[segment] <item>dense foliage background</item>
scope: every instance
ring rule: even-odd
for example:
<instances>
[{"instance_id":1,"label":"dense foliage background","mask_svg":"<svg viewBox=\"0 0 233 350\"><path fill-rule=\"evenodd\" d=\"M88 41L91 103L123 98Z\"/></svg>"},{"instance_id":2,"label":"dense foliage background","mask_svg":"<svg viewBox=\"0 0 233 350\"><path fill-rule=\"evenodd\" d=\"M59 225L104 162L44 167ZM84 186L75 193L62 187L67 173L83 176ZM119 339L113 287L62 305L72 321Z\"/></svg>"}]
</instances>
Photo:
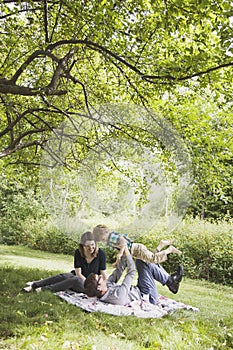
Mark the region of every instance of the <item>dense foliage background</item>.
<instances>
[{"instance_id":1,"label":"dense foliage background","mask_svg":"<svg viewBox=\"0 0 233 350\"><path fill-rule=\"evenodd\" d=\"M233 155L232 73L233 59L232 24L233 10L231 1L222 0L188 1L140 1L81 1L75 2L67 0L16 1L0 0L1 37L0 74L0 170L0 220L1 242L9 244L26 244L37 248L54 251L54 247L63 247L63 252L70 252L66 236L50 224L48 216L41 203L39 188L39 172L42 152L51 153L56 165L67 167L77 166L93 147L93 143L100 142L107 137L116 138L127 137L136 139L138 143L150 147L155 143L160 148L164 164L169 167L171 160L163 145L135 120L133 125L125 122L105 125L109 132L104 134L101 127L93 129L93 134L78 131L74 141L80 157L73 153L65 162L48 147L48 140L62 122L84 119L103 124L101 119L94 120L93 111L101 104L132 103L151 110L163 120L168 121L180 135L190 155L194 179L192 200L186 218L208 220L216 223L217 231L213 227L209 238L200 231L197 239L194 233L195 224L187 240L183 237L178 243L189 256L190 274L227 283L230 272L232 230L224 226L232 224L233 202ZM210 271L200 270L203 260L219 271L213 279ZM227 276L220 277L219 269L227 271ZM223 220L223 229L219 225L219 220ZM200 246L201 256L197 244L204 243Z\"/></svg>"}]
</instances>

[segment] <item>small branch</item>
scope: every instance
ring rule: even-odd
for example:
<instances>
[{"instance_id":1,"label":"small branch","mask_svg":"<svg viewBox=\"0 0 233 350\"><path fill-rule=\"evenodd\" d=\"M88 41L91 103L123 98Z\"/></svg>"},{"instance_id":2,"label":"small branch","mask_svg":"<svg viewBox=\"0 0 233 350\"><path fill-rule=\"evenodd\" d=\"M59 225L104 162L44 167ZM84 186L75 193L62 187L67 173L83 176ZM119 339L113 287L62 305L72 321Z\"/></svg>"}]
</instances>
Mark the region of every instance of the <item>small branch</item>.
<instances>
[{"instance_id":1,"label":"small branch","mask_svg":"<svg viewBox=\"0 0 233 350\"><path fill-rule=\"evenodd\" d=\"M41 7L37 7L37 8L26 9L18 10L14 12L8 13L10 14L2 15L0 16L0 20L5 19L12 16L16 16L17 14L17 17L19 13L24 13L24 12L28 13L30 12L34 12L38 10L41 11ZM14 1L12 1L7 2L10 3Z\"/></svg>"},{"instance_id":2,"label":"small branch","mask_svg":"<svg viewBox=\"0 0 233 350\"><path fill-rule=\"evenodd\" d=\"M21 150L25 148L29 148L33 146L41 146L43 145L43 141L36 140L31 142L18 144L16 145L12 148L8 148L3 151L0 152L0 159L10 155L16 152L16 151Z\"/></svg>"},{"instance_id":3,"label":"small branch","mask_svg":"<svg viewBox=\"0 0 233 350\"><path fill-rule=\"evenodd\" d=\"M57 164L59 164L67 168L67 169L71 169L70 168L66 162L64 162L64 160L60 157L58 153L54 152L49 146L50 145L46 145L46 147L40 147L45 151L46 151L55 162L55 164L53 165L48 165L52 168Z\"/></svg>"},{"instance_id":4,"label":"small branch","mask_svg":"<svg viewBox=\"0 0 233 350\"><path fill-rule=\"evenodd\" d=\"M63 71L65 71L65 66L68 61L72 56L73 55L73 51L70 51L69 53L65 55L62 59L57 60L57 57L56 60L58 63L58 64L55 70L52 78L50 84L46 87L51 91L56 91L57 85L58 87L59 80L61 76ZM56 59L54 58L56 57L52 56L54 60ZM51 55L50 56L51 58Z\"/></svg>"},{"instance_id":5,"label":"small branch","mask_svg":"<svg viewBox=\"0 0 233 350\"><path fill-rule=\"evenodd\" d=\"M4 78L0 80L0 93L27 96L33 96L40 95L44 92L47 95L54 95L58 96L62 95L67 94L67 90L55 90L50 88L50 86L46 87L38 88L31 88L19 85L12 83L12 80L8 80Z\"/></svg>"},{"instance_id":6,"label":"small branch","mask_svg":"<svg viewBox=\"0 0 233 350\"><path fill-rule=\"evenodd\" d=\"M10 84L16 84L16 82L19 77L30 63L35 59L38 57L43 56L45 56L45 51L43 50L37 50L31 54L20 67L9 81L12 83Z\"/></svg>"},{"instance_id":7,"label":"small branch","mask_svg":"<svg viewBox=\"0 0 233 350\"><path fill-rule=\"evenodd\" d=\"M58 107L55 106L49 102L45 100L44 100L47 105L53 108L68 118L73 126L76 132L79 133L79 130L78 130L76 125L73 119L68 113L62 110Z\"/></svg>"},{"instance_id":8,"label":"small branch","mask_svg":"<svg viewBox=\"0 0 233 350\"><path fill-rule=\"evenodd\" d=\"M44 21L45 37L45 42L47 42L48 44L49 40L48 27L48 13L47 0L45 0L43 1L44 15Z\"/></svg>"},{"instance_id":9,"label":"small branch","mask_svg":"<svg viewBox=\"0 0 233 350\"><path fill-rule=\"evenodd\" d=\"M12 137L13 135L13 129L15 125L19 123L22 118L29 112L27 111L25 111L25 112L17 116L17 118L15 118L12 122L9 118L8 116L7 120L8 118L8 124L6 128L0 132L0 138L7 134L9 132L10 132Z\"/></svg>"},{"instance_id":10,"label":"small branch","mask_svg":"<svg viewBox=\"0 0 233 350\"><path fill-rule=\"evenodd\" d=\"M137 68L133 65L126 61L118 55L109 50L105 47L94 42L87 40L69 39L71 40L62 40L52 44L48 45L48 48L47 46L46 51L51 51L55 48L63 45L78 44L85 44L86 46L91 48L101 53L105 53L110 56L113 57L122 63L127 66L132 70L140 75L143 75L143 73Z\"/></svg>"},{"instance_id":11,"label":"small branch","mask_svg":"<svg viewBox=\"0 0 233 350\"><path fill-rule=\"evenodd\" d=\"M11 143L10 148L15 148L17 144L18 145L20 146L22 139L27 136L39 133L41 133L47 129L44 128L38 128L40 129L30 130L29 130L21 134L19 134L21 135L12 142L14 143Z\"/></svg>"},{"instance_id":12,"label":"small branch","mask_svg":"<svg viewBox=\"0 0 233 350\"><path fill-rule=\"evenodd\" d=\"M71 80L75 84L79 83L78 84L82 86L85 102L86 107L89 114L91 117L91 112L89 106L87 93L84 83L83 83L79 80L71 75L69 70L64 70L67 78Z\"/></svg>"},{"instance_id":13,"label":"small branch","mask_svg":"<svg viewBox=\"0 0 233 350\"><path fill-rule=\"evenodd\" d=\"M53 36L55 29L57 26L59 17L61 12L62 6L62 1L60 1L60 4L58 12L56 15L56 18L55 23L52 29L51 34L49 41L50 42L52 42Z\"/></svg>"},{"instance_id":14,"label":"small branch","mask_svg":"<svg viewBox=\"0 0 233 350\"><path fill-rule=\"evenodd\" d=\"M210 72L218 70L222 68L230 67L233 66L233 62L228 62L230 63L221 64L215 67L212 67L204 71L202 71L192 74L181 77L175 77L171 75L163 75L165 76L160 75L156 76L152 75L143 75L142 78L143 79L149 82L153 83L152 79L153 80L157 80L164 79L171 81L182 81L194 78L195 77L210 73Z\"/></svg>"},{"instance_id":15,"label":"small branch","mask_svg":"<svg viewBox=\"0 0 233 350\"><path fill-rule=\"evenodd\" d=\"M148 102L145 97L141 94L137 88L138 87L134 84L133 84L131 80L128 76L124 71L117 63L110 59L113 65L115 65L116 68L120 71L123 76L125 76L125 77L129 84L136 93L140 98L144 106L145 101L146 102Z\"/></svg>"}]
</instances>

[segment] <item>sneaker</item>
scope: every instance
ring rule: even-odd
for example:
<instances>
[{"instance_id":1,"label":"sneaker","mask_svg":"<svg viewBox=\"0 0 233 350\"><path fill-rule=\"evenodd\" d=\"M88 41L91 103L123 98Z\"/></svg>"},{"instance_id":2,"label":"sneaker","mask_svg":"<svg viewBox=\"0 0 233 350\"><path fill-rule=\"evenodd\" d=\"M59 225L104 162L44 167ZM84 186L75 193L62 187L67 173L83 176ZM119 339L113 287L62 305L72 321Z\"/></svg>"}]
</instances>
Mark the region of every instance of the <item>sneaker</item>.
<instances>
[{"instance_id":1,"label":"sneaker","mask_svg":"<svg viewBox=\"0 0 233 350\"><path fill-rule=\"evenodd\" d=\"M142 294L142 300L149 303L149 296L151 295L147 294Z\"/></svg>"},{"instance_id":2,"label":"sneaker","mask_svg":"<svg viewBox=\"0 0 233 350\"><path fill-rule=\"evenodd\" d=\"M183 266L179 266L176 272L171 274L166 284L170 291L175 294L177 293L179 289L179 285L182 279L184 272Z\"/></svg>"},{"instance_id":3,"label":"sneaker","mask_svg":"<svg viewBox=\"0 0 233 350\"><path fill-rule=\"evenodd\" d=\"M27 292L28 293L32 291L32 286L28 286L23 288L22 289L23 292Z\"/></svg>"},{"instance_id":4,"label":"sneaker","mask_svg":"<svg viewBox=\"0 0 233 350\"><path fill-rule=\"evenodd\" d=\"M184 269L182 265L178 266L178 267L176 272L171 274L171 275L174 279L176 282L181 282L182 278L184 274Z\"/></svg>"},{"instance_id":5,"label":"sneaker","mask_svg":"<svg viewBox=\"0 0 233 350\"><path fill-rule=\"evenodd\" d=\"M25 284L28 286L32 286L32 284L36 281L30 281Z\"/></svg>"}]
</instances>

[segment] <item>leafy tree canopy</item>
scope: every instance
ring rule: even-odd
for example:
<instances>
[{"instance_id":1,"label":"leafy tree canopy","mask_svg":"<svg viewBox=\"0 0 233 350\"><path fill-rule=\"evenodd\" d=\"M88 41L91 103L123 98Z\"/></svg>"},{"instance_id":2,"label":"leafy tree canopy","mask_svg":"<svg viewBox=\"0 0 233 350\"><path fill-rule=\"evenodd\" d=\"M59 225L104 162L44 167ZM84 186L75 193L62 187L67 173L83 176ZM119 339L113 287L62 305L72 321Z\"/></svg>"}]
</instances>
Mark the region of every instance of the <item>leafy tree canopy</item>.
<instances>
[{"instance_id":1,"label":"leafy tree canopy","mask_svg":"<svg viewBox=\"0 0 233 350\"><path fill-rule=\"evenodd\" d=\"M222 197L228 204L231 193L229 183L221 183L222 179L232 175L232 69L233 63L232 18L233 12L231 0L173 1L152 0L118 1L78 1L60 0L16 1L0 0L1 37L0 76L1 119L0 136L0 158L4 158L4 164L10 163L39 164L40 151L44 149L50 134L65 120L71 121L80 114L89 120L93 120L93 108L106 103L132 103L152 109L162 117L171 121L182 135L191 153L198 186L206 201L207 193L217 193L218 200ZM115 131L127 134L131 130L130 137L136 137L131 125L123 124L115 126ZM83 134L78 140L81 148L91 147L90 140L93 135ZM137 139L145 142L145 131L137 134ZM96 127L94 134L99 133Z\"/></svg>"}]
</instances>

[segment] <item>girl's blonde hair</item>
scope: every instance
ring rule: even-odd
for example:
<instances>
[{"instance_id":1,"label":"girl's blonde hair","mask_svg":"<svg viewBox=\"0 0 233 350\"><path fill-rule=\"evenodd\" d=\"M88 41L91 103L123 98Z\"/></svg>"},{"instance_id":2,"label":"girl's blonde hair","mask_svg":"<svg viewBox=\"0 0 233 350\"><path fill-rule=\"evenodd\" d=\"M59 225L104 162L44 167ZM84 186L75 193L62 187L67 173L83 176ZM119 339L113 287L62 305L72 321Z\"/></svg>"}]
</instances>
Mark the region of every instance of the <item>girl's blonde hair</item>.
<instances>
[{"instance_id":1,"label":"girl's blonde hair","mask_svg":"<svg viewBox=\"0 0 233 350\"><path fill-rule=\"evenodd\" d=\"M98 224L95 228L94 226L93 233L94 236L96 241L101 241L102 237L110 232L109 231L109 230L107 226L102 224Z\"/></svg>"}]
</instances>

